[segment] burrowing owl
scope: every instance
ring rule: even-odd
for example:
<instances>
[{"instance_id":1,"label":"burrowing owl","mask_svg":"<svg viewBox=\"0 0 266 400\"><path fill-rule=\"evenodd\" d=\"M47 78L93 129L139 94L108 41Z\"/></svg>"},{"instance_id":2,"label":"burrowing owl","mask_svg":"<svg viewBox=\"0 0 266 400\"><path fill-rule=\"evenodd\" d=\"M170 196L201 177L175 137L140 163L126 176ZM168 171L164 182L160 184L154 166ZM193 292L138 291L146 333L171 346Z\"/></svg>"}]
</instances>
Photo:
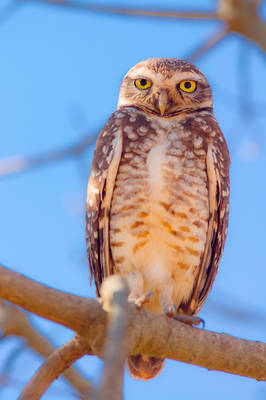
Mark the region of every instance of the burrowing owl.
<instances>
[{"instance_id":1,"label":"burrowing owl","mask_svg":"<svg viewBox=\"0 0 266 400\"><path fill-rule=\"evenodd\" d=\"M117 111L113 113L101 133L96 146L88 188L86 231L90 271L95 280L98 295L103 278L111 274L124 274L131 290L130 298L135 301L144 293L151 291L155 294L145 306L155 313L165 313L171 316L175 314L192 316L198 313L204 302L216 275L227 232L229 201L229 155L224 137L213 114L211 89L205 76L193 65L187 61L176 59L152 58L138 64L129 71L122 81ZM132 376L151 380L162 368L163 360L141 355L129 357L128 363Z\"/></svg>"}]
</instances>

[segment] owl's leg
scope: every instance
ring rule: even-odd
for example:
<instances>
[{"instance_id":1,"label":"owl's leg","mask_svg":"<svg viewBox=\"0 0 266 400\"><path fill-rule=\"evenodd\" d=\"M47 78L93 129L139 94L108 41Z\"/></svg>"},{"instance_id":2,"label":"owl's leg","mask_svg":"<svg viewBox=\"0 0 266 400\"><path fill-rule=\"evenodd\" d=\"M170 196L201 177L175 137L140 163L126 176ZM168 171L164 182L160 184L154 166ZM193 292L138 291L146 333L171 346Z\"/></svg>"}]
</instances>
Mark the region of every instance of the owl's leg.
<instances>
[{"instance_id":1,"label":"owl's leg","mask_svg":"<svg viewBox=\"0 0 266 400\"><path fill-rule=\"evenodd\" d=\"M178 314L177 311L176 307L173 302L172 296L172 292L173 290L171 282L168 282L165 289L164 290L160 292L159 298L163 313L172 318L184 323L197 326L202 324L204 328L205 324L204 320L196 316Z\"/></svg>"},{"instance_id":2,"label":"owl's leg","mask_svg":"<svg viewBox=\"0 0 266 400\"><path fill-rule=\"evenodd\" d=\"M172 296L173 288L172 282L169 280L165 286L164 284L164 289L160 291L159 298L159 299L163 313L172 318L174 318L176 314L177 311L175 306L173 302Z\"/></svg>"},{"instance_id":3,"label":"owl's leg","mask_svg":"<svg viewBox=\"0 0 266 400\"><path fill-rule=\"evenodd\" d=\"M148 303L153 295L153 292L151 291L149 291L145 293L135 300L135 303L138 309L141 309L142 308L144 304Z\"/></svg>"},{"instance_id":4,"label":"owl's leg","mask_svg":"<svg viewBox=\"0 0 266 400\"><path fill-rule=\"evenodd\" d=\"M143 278L141 274L137 271L134 271L125 276L130 290L130 294L128 300L134 302L139 310L143 305L149 301L153 294L152 292L148 292L143 294Z\"/></svg>"}]
</instances>

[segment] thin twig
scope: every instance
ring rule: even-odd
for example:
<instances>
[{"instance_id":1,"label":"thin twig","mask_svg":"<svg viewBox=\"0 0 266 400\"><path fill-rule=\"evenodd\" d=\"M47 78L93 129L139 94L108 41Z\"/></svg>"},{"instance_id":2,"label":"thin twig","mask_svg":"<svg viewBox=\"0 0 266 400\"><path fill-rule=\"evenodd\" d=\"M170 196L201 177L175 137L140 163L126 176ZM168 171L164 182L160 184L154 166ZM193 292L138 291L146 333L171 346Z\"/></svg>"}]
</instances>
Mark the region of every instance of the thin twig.
<instances>
[{"instance_id":1,"label":"thin twig","mask_svg":"<svg viewBox=\"0 0 266 400\"><path fill-rule=\"evenodd\" d=\"M13 305L3 301L0 298L0 328L4 336L14 336L22 338L26 343L26 345L38 354L47 359L55 350L55 349L44 336L41 335L32 325L27 314L23 312ZM80 393L85 393L90 389L90 385L86 379L81 376L79 372L72 367L63 373L70 385L74 387Z\"/></svg>"},{"instance_id":2,"label":"thin twig","mask_svg":"<svg viewBox=\"0 0 266 400\"><path fill-rule=\"evenodd\" d=\"M228 29L223 29L215 35L210 38L202 45L189 56L185 58L191 62L193 62L199 58L209 50L219 43L220 42L226 37L228 33Z\"/></svg>"},{"instance_id":3,"label":"thin twig","mask_svg":"<svg viewBox=\"0 0 266 400\"><path fill-rule=\"evenodd\" d=\"M17 361L19 357L22 353L24 351L28 348L27 347L24 343L19 343L15 348L10 351L6 360L5 360L1 366L0 381L0 399L1 397L1 393L8 385L10 378L11 373L14 369L14 365ZM1 339L3 340L5 337L4 335Z\"/></svg>"},{"instance_id":4,"label":"thin twig","mask_svg":"<svg viewBox=\"0 0 266 400\"><path fill-rule=\"evenodd\" d=\"M235 1L221 0L217 1L217 11L215 12L204 13L193 11L195 12L181 12L177 11L133 9L127 8L120 8L112 6L102 6L94 4L90 4L83 2L67 0L18 0L25 2L45 3L54 5L67 7L76 10L86 11L99 13L112 14L137 17L168 18L176 19L199 20L219 20L227 26L229 32L235 32L256 43L262 51L266 52L266 26L261 18L257 9L260 1L246 1L239 0Z\"/></svg>"},{"instance_id":5,"label":"thin twig","mask_svg":"<svg viewBox=\"0 0 266 400\"><path fill-rule=\"evenodd\" d=\"M73 145L57 150L52 151L38 156L30 157L18 156L12 157L5 159L0 160L0 177L4 177L28 171L35 168L54 163L66 158L77 156L87 149L95 142L97 136L96 134L92 134L84 137L77 142Z\"/></svg>"},{"instance_id":6,"label":"thin twig","mask_svg":"<svg viewBox=\"0 0 266 400\"><path fill-rule=\"evenodd\" d=\"M41 398L41 397L54 381L73 363L86 354L87 348L88 348L79 337L74 337L68 342L64 345L52 353L41 366L27 384L19 398L19 400L37 400ZM88 389L89 383L87 389Z\"/></svg>"},{"instance_id":7,"label":"thin twig","mask_svg":"<svg viewBox=\"0 0 266 400\"><path fill-rule=\"evenodd\" d=\"M24 3L18 3L18 1L14 0L12 1L4 7L0 13L0 27L2 27L20 8L23 4Z\"/></svg>"},{"instance_id":8,"label":"thin twig","mask_svg":"<svg viewBox=\"0 0 266 400\"><path fill-rule=\"evenodd\" d=\"M48 3L52 5L61 6L72 8L77 10L88 11L103 14L113 14L129 16L153 17L158 18L168 18L175 19L179 18L186 19L218 19L218 15L214 13L188 12L159 10L152 10L123 8L117 7L111 5L107 6L103 6L95 4L90 4L83 2L67 0L19 0L25 2L44 3Z\"/></svg>"}]
</instances>

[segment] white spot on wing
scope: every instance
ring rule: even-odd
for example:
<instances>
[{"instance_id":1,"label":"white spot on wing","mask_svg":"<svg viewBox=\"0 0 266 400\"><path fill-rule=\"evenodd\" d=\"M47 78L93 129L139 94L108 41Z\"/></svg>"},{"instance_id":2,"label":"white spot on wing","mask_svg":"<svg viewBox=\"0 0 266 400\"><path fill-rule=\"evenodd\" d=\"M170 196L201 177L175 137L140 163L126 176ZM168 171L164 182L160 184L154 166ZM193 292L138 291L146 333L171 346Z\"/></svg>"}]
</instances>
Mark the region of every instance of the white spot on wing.
<instances>
[{"instance_id":1,"label":"white spot on wing","mask_svg":"<svg viewBox=\"0 0 266 400\"><path fill-rule=\"evenodd\" d=\"M194 145L197 149L198 148L201 146L203 141L202 137L199 136L195 138L194 141Z\"/></svg>"}]
</instances>

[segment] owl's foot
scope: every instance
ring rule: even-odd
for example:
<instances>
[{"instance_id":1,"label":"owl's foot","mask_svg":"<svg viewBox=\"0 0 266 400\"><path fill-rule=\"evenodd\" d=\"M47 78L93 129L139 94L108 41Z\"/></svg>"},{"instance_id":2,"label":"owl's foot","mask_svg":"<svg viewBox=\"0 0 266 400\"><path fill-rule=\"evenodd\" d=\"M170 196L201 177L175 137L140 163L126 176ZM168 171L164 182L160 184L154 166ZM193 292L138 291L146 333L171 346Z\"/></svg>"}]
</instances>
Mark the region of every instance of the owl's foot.
<instances>
[{"instance_id":1,"label":"owl's foot","mask_svg":"<svg viewBox=\"0 0 266 400\"><path fill-rule=\"evenodd\" d=\"M142 308L144 304L148 303L153 295L153 292L151 291L149 291L140 296L136 298L129 296L129 301L133 301L135 304L138 310Z\"/></svg>"},{"instance_id":2,"label":"owl's foot","mask_svg":"<svg viewBox=\"0 0 266 400\"><path fill-rule=\"evenodd\" d=\"M203 330L205 326L205 321L201 318L196 316L184 315L176 314L173 318L181 322L188 324L192 326L198 326L202 325Z\"/></svg>"},{"instance_id":3,"label":"owl's foot","mask_svg":"<svg viewBox=\"0 0 266 400\"><path fill-rule=\"evenodd\" d=\"M175 318L176 314L177 316L177 311L175 305L173 304L166 304L168 305L164 305L163 310L164 314L171 318Z\"/></svg>"},{"instance_id":4,"label":"owl's foot","mask_svg":"<svg viewBox=\"0 0 266 400\"><path fill-rule=\"evenodd\" d=\"M194 325L197 326L202 325L202 328L204 328L205 324L204 320L196 316L184 315L181 314L181 315L177 313L177 310L174 304L166 304L168 305L164 305L163 310L164 314L171 318L175 319L181 322L194 326Z\"/></svg>"}]
</instances>

